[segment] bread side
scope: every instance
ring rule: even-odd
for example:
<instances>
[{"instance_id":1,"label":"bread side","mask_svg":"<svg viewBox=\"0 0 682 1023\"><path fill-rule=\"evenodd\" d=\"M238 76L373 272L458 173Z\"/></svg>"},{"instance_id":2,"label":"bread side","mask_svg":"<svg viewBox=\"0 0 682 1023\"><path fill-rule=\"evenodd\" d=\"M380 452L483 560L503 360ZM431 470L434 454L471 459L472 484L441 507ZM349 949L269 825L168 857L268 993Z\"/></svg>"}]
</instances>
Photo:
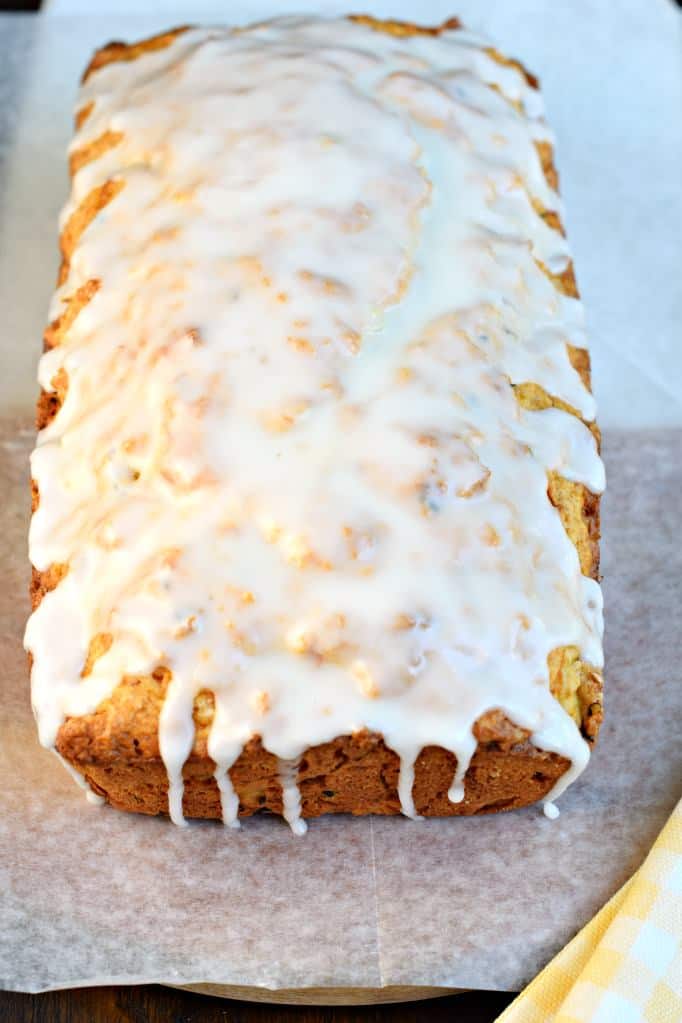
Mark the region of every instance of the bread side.
<instances>
[{"instance_id":1,"label":"bread side","mask_svg":"<svg viewBox=\"0 0 682 1023\"><path fill-rule=\"evenodd\" d=\"M149 676L126 678L94 713L70 717L59 729L56 748L85 777L94 789L119 808L149 813L167 813L167 776L159 748L159 717L171 676L163 668ZM473 729L478 745L466 775L464 801L451 803L447 794L455 771L456 757L446 749L428 745L416 758L413 794L416 811L424 815L468 814L520 807L546 795L569 765L564 757L537 749L529 741L530 732L494 709L481 716ZM378 734L362 730L310 748L301 758L297 773L304 817L328 812L399 813L398 790L399 759ZM602 715L600 672L581 661L576 647L554 649L548 660L551 691L579 726L589 743L596 739ZM599 498L582 484L550 472L546 491L578 553L583 574L598 579ZM186 816L221 817L220 798L214 776L215 764L208 753L208 738L215 711L210 691L200 693L194 703L195 740L183 772L185 783L183 807ZM240 816L261 810L283 811L278 761L256 738L249 741L229 772L238 798ZM60 280L66 280L70 261L78 240L93 218L116 197L118 184L110 181L85 197L66 223L61 239L63 263ZM58 344L80 312L97 292L100 283L93 279L79 288L45 334L46 349ZM132 46L112 44L97 53L85 76L113 62L132 59L168 45L178 36L175 32ZM559 408L578 413L540 386L531 381L514 385L518 402L528 410ZM68 377L54 381L55 391L40 395L37 424L43 429L54 418L68 389ZM62 580L68 568L53 564L46 572L34 571L33 606ZM84 151L72 153L72 170L77 170L118 143L113 132ZM554 188L557 182L551 146L545 141L536 143L545 177ZM589 356L584 348L569 348L569 360L589 388ZM578 297L572 265L551 279L559 292ZM414 26L361 19L376 31L402 36L418 31ZM540 207L536 212L553 230L563 230L557 212ZM91 650L93 664L107 648L106 636L95 636ZM81 109L77 120L83 125L89 112ZM490 50L495 60L506 60Z\"/></svg>"}]
</instances>

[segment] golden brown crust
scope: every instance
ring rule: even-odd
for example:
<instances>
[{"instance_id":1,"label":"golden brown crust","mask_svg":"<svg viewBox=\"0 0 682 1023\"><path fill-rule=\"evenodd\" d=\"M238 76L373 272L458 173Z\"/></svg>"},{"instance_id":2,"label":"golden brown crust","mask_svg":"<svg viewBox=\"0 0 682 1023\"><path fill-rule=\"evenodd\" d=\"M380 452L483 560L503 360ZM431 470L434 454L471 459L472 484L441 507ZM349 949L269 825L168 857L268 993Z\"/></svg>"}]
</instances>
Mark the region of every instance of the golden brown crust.
<instances>
[{"instance_id":1,"label":"golden brown crust","mask_svg":"<svg viewBox=\"0 0 682 1023\"><path fill-rule=\"evenodd\" d=\"M119 192L124 186L124 182L120 180L109 180L89 193L68 220L60 236L60 246L63 260L68 265L78 240L94 218Z\"/></svg>"},{"instance_id":2,"label":"golden brown crust","mask_svg":"<svg viewBox=\"0 0 682 1023\"><path fill-rule=\"evenodd\" d=\"M599 498L582 485L566 479L553 472L549 474L548 496L558 511L565 529L577 547L582 573L598 581L600 560L599 549L600 525Z\"/></svg>"},{"instance_id":3,"label":"golden brown crust","mask_svg":"<svg viewBox=\"0 0 682 1023\"><path fill-rule=\"evenodd\" d=\"M100 287L100 282L95 279L91 279L77 289L75 293L67 299L65 308L62 314L48 325L44 333L44 343L45 351L59 344L83 307L88 303Z\"/></svg>"},{"instance_id":4,"label":"golden brown crust","mask_svg":"<svg viewBox=\"0 0 682 1023\"><path fill-rule=\"evenodd\" d=\"M59 732L57 750L115 807L151 814L167 813L167 776L158 747L158 719L170 673L161 670L147 678L126 680L94 714L68 720ZM413 793L417 810L425 816L470 815L523 806L545 796L568 765L562 757L535 749L527 740L527 733L494 714L484 716L476 727L479 744L465 779L465 800L453 805L446 796L454 776L456 757L440 747L426 747L417 758ZM378 735L360 731L308 749L301 759L298 776L304 817L334 812L394 814L400 810L397 788L399 759ZM240 801L240 816L248 816L264 809L281 814L282 807L277 758L265 750L256 736L245 747L229 774ZM213 710L212 694L202 693L195 704L196 743L183 772L185 782L184 813L190 817L220 817L219 795L213 775L215 765L206 751Z\"/></svg>"},{"instance_id":5,"label":"golden brown crust","mask_svg":"<svg viewBox=\"0 0 682 1023\"><path fill-rule=\"evenodd\" d=\"M420 35L431 36L436 36L447 30L455 30L461 28L461 21L455 17L448 19L439 26L424 26L393 19L379 19L370 15L360 14L349 15L349 20L366 26L376 31L396 37L403 37Z\"/></svg>"},{"instance_id":6,"label":"golden brown crust","mask_svg":"<svg viewBox=\"0 0 682 1023\"><path fill-rule=\"evenodd\" d=\"M158 719L170 673L161 667L150 676L124 679L114 692L93 714L67 720L59 731L56 748L114 807L152 814L167 813L167 776L158 749ZM523 806L544 797L569 764L564 758L533 748L526 733L497 710L484 714L473 729L479 743L466 777L464 803L452 804L447 796L457 762L452 754L439 747L426 747L417 759L413 794L417 812L431 816L483 813ZM338 738L305 751L299 771L303 817L335 812L392 814L400 811L397 789L399 759L379 736L364 732ZM575 647L555 649L548 660L551 690L581 727L588 742L596 739L602 715L600 674L581 661ZM576 546L583 572L597 579L599 562L599 499L584 487L551 473L548 480L548 497L558 510L567 533ZM196 743L185 768L184 813L190 817L220 817L219 795L213 775L214 765L206 749L213 712L213 694L201 692L195 702ZM281 813L282 805L276 758L255 738L250 741L229 773L240 801L240 816L266 810ZM113 180L90 193L66 225L61 240L63 260L59 283L67 279L69 258L78 239L95 215L113 198L124 183ZM113 62L133 60L145 53L165 48L186 28L181 27L135 44L111 43L96 52L82 79ZM46 348L58 344L78 314L96 292L100 282L89 281L70 297L61 316L45 331ZM395 35L430 34L460 27L456 18L435 29L358 15L352 19L379 31ZM575 410L530 381L514 387L519 402L531 410L556 406L577 415ZM57 413L69 382L65 378L55 381L56 393L42 393L38 403L38 426L43 429ZM31 591L34 608L61 579L68 567L57 565L42 573L34 570ZM121 140L109 132L72 156L71 173ZM551 144L537 141L536 147L547 182L557 192L558 180ZM558 289L568 295L579 296L572 266L558 276L541 267ZM569 345L569 359L589 389L590 385L589 354ZM554 230L564 231L559 216L529 196L537 212ZM532 87L538 81L517 62L490 48L487 52L497 62L516 67ZM106 646L106 637L95 637L83 669L86 673ZM77 112L76 125L80 128L93 108L91 103ZM597 426L589 424L598 442ZM35 489L34 510L40 499Z\"/></svg>"},{"instance_id":7,"label":"golden brown crust","mask_svg":"<svg viewBox=\"0 0 682 1023\"><path fill-rule=\"evenodd\" d=\"M493 47L488 47L485 51L487 55L499 64L506 66L513 67L520 72L528 85L535 89L539 88L539 80L530 72L517 60L501 53Z\"/></svg>"},{"instance_id":8,"label":"golden brown crust","mask_svg":"<svg viewBox=\"0 0 682 1023\"><path fill-rule=\"evenodd\" d=\"M61 728L58 740L58 751L82 764L101 763L109 765L120 760L159 759L158 723L171 673L165 667L159 667L149 676L126 676L108 699L91 714L68 719ZM474 726L474 734L481 745L506 751L527 741L530 733L511 722L499 710L491 710L481 716ZM203 690L195 697L194 708L195 738L192 757L200 760L208 758L208 741L214 713L214 699L211 691ZM564 648L560 656L554 658L554 668L561 673L556 676L556 684L575 690L580 681L575 675L569 679L569 673L580 670L581 665L575 648ZM92 656L88 656L84 670L92 663Z\"/></svg>"},{"instance_id":9,"label":"golden brown crust","mask_svg":"<svg viewBox=\"0 0 682 1023\"><path fill-rule=\"evenodd\" d=\"M53 563L47 571L43 572L39 572L33 567L30 588L31 605L34 610L39 605L45 594L54 589L68 572L68 566L63 564Z\"/></svg>"},{"instance_id":10,"label":"golden brown crust","mask_svg":"<svg viewBox=\"0 0 682 1023\"><path fill-rule=\"evenodd\" d=\"M82 78L83 84L96 71L111 63L132 61L144 54L163 49L170 45L177 36L188 30L189 26L184 25L133 44L129 44L118 41L113 41L96 51L84 72Z\"/></svg>"},{"instance_id":11,"label":"golden brown crust","mask_svg":"<svg viewBox=\"0 0 682 1023\"><path fill-rule=\"evenodd\" d=\"M492 746L477 748L466 776L464 801L456 804L447 799L456 764L455 756L440 747L425 747L415 763L414 801L417 812L424 816L475 815L519 808L544 797L569 765L558 755L541 752L528 743L504 752ZM400 758L375 734L359 732L307 750L298 775L302 815L307 818L329 813L374 814L398 814L400 810L397 788ZM155 815L168 813L166 770L160 758L86 764L68 757L86 779L114 808ZM239 800L239 815L243 817L262 811L282 813L282 798L276 759L254 739L249 742L229 774ZM186 817L219 819L221 815L219 795L210 759L191 757L183 769L184 787L183 811Z\"/></svg>"},{"instance_id":12,"label":"golden brown crust","mask_svg":"<svg viewBox=\"0 0 682 1023\"><path fill-rule=\"evenodd\" d=\"M69 160L69 172L72 177L84 166L96 159L105 152L118 144L123 138L123 133L108 131L83 147L73 152Z\"/></svg>"}]
</instances>

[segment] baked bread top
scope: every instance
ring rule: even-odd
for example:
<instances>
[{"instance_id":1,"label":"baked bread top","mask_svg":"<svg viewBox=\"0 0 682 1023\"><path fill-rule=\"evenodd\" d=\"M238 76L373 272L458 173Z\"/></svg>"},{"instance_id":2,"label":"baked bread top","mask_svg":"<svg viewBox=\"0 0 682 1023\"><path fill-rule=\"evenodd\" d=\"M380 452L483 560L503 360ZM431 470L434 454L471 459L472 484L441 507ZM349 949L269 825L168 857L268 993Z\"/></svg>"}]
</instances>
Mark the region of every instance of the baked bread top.
<instances>
[{"instance_id":1,"label":"baked bread top","mask_svg":"<svg viewBox=\"0 0 682 1023\"><path fill-rule=\"evenodd\" d=\"M245 29L181 29L131 47L114 43L97 54L84 78L71 157L73 192L62 217L63 266L40 367L42 428L31 464L37 493L29 546L36 571L36 607L26 632L41 741L53 747L65 719L87 717L133 682L137 710L163 685L157 744L169 773L171 816L182 820L182 766L197 742L196 709L211 694L206 744L231 809L228 769L252 736L287 763L308 747L363 728L380 733L401 758L400 793L403 811L411 815L413 760L425 745L440 745L458 757L451 799L462 798L462 780L480 733L520 736L573 762L553 796L583 768L600 719L601 600L597 577L598 500L603 483L582 313L561 223L549 131L533 77L453 22L436 31L365 19L286 18Z\"/></svg>"}]
</instances>

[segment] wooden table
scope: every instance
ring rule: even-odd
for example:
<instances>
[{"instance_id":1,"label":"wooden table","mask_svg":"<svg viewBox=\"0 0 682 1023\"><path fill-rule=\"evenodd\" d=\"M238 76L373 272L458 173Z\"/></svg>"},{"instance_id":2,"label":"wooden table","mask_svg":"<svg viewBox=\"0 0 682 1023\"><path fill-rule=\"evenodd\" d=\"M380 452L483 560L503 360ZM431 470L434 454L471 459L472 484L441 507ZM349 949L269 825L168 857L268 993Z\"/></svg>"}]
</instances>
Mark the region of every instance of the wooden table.
<instances>
[{"instance_id":1,"label":"wooden table","mask_svg":"<svg viewBox=\"0 0 682 1023\"><path fill-rule=\"evenodd\" d=\"M0 992L0 1020L10 1023L267 1023L359 1023L363 1021L417 1023L426 1019L432 1023L492 1023L515 996L496 992L473 992L425 1001L391 1005L352 1007L297 1007L218 999L157 986L92 988L31 995Z\"/></svg>"}]
</instances>

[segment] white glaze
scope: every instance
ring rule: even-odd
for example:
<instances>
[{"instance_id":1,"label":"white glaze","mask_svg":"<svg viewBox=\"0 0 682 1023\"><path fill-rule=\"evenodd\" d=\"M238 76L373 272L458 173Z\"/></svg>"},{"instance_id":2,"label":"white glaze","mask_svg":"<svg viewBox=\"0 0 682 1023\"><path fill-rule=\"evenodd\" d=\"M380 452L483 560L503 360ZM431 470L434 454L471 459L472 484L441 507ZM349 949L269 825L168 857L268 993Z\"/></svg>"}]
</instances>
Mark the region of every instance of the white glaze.
<instances>
[{"instance_id":1,"label":"white glaze","mask_svg":"<svg viewBox=\"0 0 682 1023\"><path fill-rule=\"evenodd\" d=\"M30 558L39 571L66 562L70 571L27 623L26 645L33 655L32 695L42 743L52 747L65 716L91 713L125 675L146 674L162 663L173 673L160 720L160 748L169 773L171 816L182 823L182 766L193 744L192 702L200 688L214 692L216 711L209 741L227 823L236 821L236 799L227 772L252 734L284 763L285 816L300 831L299 799L292 764L307 747L365 728L381 733L401 758L402 811L414 816L411 787L416 753L429 743L451 749L459 763L449 798L460 801L464 774L475 747L471 726L484 711L499 707L544 747L573 761L552 799L584 768L589 750L572 720L548 691L548 653L574 643L587 663L602 666L599 585L581 575L577 554L545 492L548 469L601 491L604 470L587 426L564 411L527 412L516 401L510 383L533 380L592 420L595 403L568 360L566 344L586 345L581 304L558 293L537 262L560 272L570 258L565 240L534 213L529 196L558 211L559 199L545 181L532 141L549 137L539 96L517 71L486 56L485 42L463 32L398 40L348 22L293 18L237 31L189 30L166 49L97 70L82 88L78 106L95 105L72 144L76 151L108 130L124 133L122 142L76 173L62 226L90 190L115 177L125 186L81 236L50 315L87 279L102 283L60 346L42 356L38 378L47 391L60 368L68 372L68 395L58 415L40 435L30 465L41 495L30 531ZM86 678L81 677L90 639L103 631L114 641Z\"/></svg>"},{"instance_id":2,"label":"white glaze","mask_svg":"<svg viewBox=\"0 0 682 1023\"><path fill-rule=\"evenodd\" d=\"M560 811L558 807L552 802L546 799L543 806L544 813L547 818L553 821L557 819L560 815Z\"/></svg>"},{"instance_id":3,"label":"white glaze","mask_svg":"<svg viewBox=\"0 0 682 1023\"><path fill-rule=\"evenodd\" d=\"M299 759L287 760L281 759L279 763L279 779L282 791L283 817L297 836L303 836L307 831L307 823L301 816L301 798L297 779L299 767Z\"/></svg>"},{"instance_id":4,"label":"white glaze","mask_svg":"<svg viewBox=\"0 0 682 1023\"><path fill-rule=\"evenodd\" d=\"M103 805L105 801L104 798L94 791L83 776L65 759L55 750L53 750L56 756L79 787L84 790L86 796L86 800L93 805Z\"/></svg>"}]
</instances>

